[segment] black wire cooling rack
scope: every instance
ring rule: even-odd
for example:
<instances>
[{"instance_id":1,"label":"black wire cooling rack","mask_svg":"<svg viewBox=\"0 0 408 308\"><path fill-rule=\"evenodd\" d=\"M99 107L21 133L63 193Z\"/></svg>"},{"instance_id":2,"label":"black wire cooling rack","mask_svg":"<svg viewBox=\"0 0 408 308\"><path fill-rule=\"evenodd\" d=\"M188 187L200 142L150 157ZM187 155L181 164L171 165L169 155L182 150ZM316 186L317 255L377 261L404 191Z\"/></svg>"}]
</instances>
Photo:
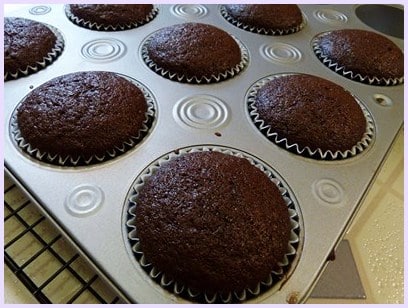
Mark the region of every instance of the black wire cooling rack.
<instances>
[{"instance_id":1,"label":"black wire cooling rack","mask_svg":"<svg viewBox=\"0 0 408 308\"><path fill-rule=\"evenodd\" d=\"M29 291L40 303L75 304L88 303L102 303L121 304L125 302L92 268L86 259L82 257L65 237L37 208L15 183L5 174L4 179L4 262Z\"/></svg>"}]
</instances>

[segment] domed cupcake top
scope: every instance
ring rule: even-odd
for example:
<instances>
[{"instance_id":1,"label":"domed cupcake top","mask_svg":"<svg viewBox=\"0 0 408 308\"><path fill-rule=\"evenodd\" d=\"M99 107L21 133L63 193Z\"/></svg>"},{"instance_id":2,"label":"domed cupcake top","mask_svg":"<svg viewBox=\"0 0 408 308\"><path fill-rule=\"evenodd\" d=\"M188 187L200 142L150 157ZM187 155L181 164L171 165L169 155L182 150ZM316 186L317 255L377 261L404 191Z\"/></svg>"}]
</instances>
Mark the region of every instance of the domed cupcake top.
<instances>
[{"instance_id":1,"label":"domed cupcake top","mask_svg":"<svg viewBox=\"0 0 408 308\"><path fill-rule=\"evenodd\" d=\"M240 47L236 40L226 32L212 25L199 23L183 23L163 28L154 33L145 44L143 52L146 63L154 70L166 77L180 81L193 81L215 82L221 79L232 77L242 69L242 57Z\"/></svg>"},{"instance_id":2,"label":"domed cupcake top","mask_svg":"<svg viewBox=\"0 0 408 308\"><path fill-rule=\"evenodd\" d=\"M66 13L69 19L77 25L95 30L106 31L114 31L130 29L145 24L155 17L156 13L157 13L152 4L71 4L66 6Z\"/></svg>"},{"instance_id":3,"label":"domed cupcake top","mask_svg":"<svg viewBox=\"0 0 408 308\"><path fill-rule=\"evenodd\" d=\"M51 27L39 22L23 18L6 17L4 20L4 67L5 79L17 78L35 72L50 63L62 52L63 46L63 42L62 37L57 37L56 30L52 30Z\"/></svg>"},{"instance_id":4,"label":"domed cupcake top","mask_svg":"<svg viewBox=\"0 0 408 308\"><path fill-rule=\"evenodd\" d=\"M17 123L22 136L31 147L37 149L41 153L46 153L63 157L82 157L87 158L95 156L104 156L108 152L121 147L133 137L137 137L146 120L147 104L143 92L135 85L123 77L111 72L95 72L91 71L74 73L57 77L43 84L28 94L23 100L17 110Z\"/></svg>"},{"instance_id":5,"label":"domed cupcake top","mask_svg":"<svg viewBox=\"0 0 408 308\"><path fill-rule=\"evenodd\" d=\"M369 80L375 78L379 80L384 79L396 79L403 78L404 72L404 55L398 46L385 36L370 31L355 29L334 30L315 37L313 45L319 57L334 69L339 70L343 74L350 72L355 75L360 75L362 79L365 78Z\"/></svg>"},{"instance_id":6,"label":"domed cupcake top","mask_svg":"<svg viewBox=\"0 0 408 308\"><path fill-rule=\"evenodd\" d=\"M269 126L269 130L277 135L279 139L286 138L289 146L295 144L301 149L307 147L313 151L319 149L323 152L328 151L334 152L350 150L363 139L367 126L367 122L361 107L350 93L340 86L320 77L303 74L294 74L276 77L270 80L260 87L253 99L253 105L258 121L262 121L264 126Z\"/></svg>"},{"instance_id":7,"label":"domed cupcake top","mask_svg":"<svg viewBox=\"0 0 408 308\"><path fill-rule=\"evenodd\" d=\"M161 165L152 176L148 178L140 189L136 204L136 227L142 250L147 260L165 274L178 282L201 292L225 292L240 291L245 288L254 286L269 275L273 269L279 268L278 264L287 252L291 227L288 209L276 184L259 169L251 164L247 159L213 151L186 153Z\"/></svg>"},{"instance_id":8,"label":"domed cupcake top","mask_svg":"<svg viewBox=\"0 0 408 308\"><path fill-rule=\"evenodd\" d=\"M303 25L303 19L301 11L297 5L287 4L228 4L221 7L223 16L230 22L240 28L249 31L261 34L276 35L281 35L293 33L299 31Z\"/></svg>"}]
</instances>

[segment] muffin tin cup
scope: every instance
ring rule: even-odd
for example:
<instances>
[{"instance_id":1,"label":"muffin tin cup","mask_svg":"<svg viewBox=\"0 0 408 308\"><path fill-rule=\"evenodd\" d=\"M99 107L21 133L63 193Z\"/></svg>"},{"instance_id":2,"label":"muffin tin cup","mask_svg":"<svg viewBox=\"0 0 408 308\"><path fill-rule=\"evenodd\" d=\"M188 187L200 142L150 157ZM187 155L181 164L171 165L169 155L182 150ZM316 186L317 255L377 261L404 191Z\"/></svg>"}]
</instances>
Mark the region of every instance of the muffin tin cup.
<instances>
[{"instance_id":1,"label":"muffin tin cup","mask_svg":"<svg viewBox=\"0 0 408 308\"><path fill-rule=\"evenodd\" d=\"M339 74L349 79L363 83L371 85L380 86L392 86L399 85L404 83L404 77L402 76L398 78L386 78L374 76L369 76L354 72L334 61L324 54L318 44L320 38L329 33L324 33L315 37L312 41L312 47L315 54L320 61L326 66L330 69Z\"/></svg>"},{"instance_id":2,"label":"muffin tin cup","mask_svg":"<svg viewBox=\"0 0 408 308\"><path fill-rule=\"evenodd\" d=\"M369 111L357 97L353 95L354 98L361 108L366 120L366 130L361 140L349 150L343 151L335 151L327 150L325 151L319 148L315 149L308 147L303 147L296 143L292 143L286 138L281 136L273 130L272 126L265 123L261 118L257 111L255 104L256 93L269 81L282 76L293 75L289 73L287 74L280 74L268 76L255 83L249 90L246 97L246 103L247 101L249 115L252 121L259 131L272 142L285 149L296 154L310 158L321 160L336 160L350 158L355 156L364 151L370 145L374 138L374 121Z\"/></svg>"},{"instance_id":3,"label":"muffin tin cup","mask_svg":"<svg viewBox=\"0 0 408 308\"><path fill-rule=\"evenodd\" d=\"M64 49L64 39L62 35L59 30L55 27L48 24L42 23L52 31L56 37L56 41L54 47L44 56L42 60L27 66L28 67L18 69L16 72L4 72L4 81L16 79L30 75L35 73L51 64L60 56Z\"/></svg>"},{"instance_id":4,"label":"muffin tin cup","mask_svg":"<svg viewBox=\"0 0 408 308\"><path fill-rule=\"evenodd\" d=\"M174 73L166 69L159 66L149 57L147 47L150 37L145 40L142 45L141 51L141 55L143 60L148 67L155 72L165 78L175 81L183 83L201 84L205 84L216 83L228 79L232 78L237 75L247 67L249 62L249 53L247 49L238 39L231 35L240 47L241 55L241 60L239 64L232 68L224 72L217 75L205 76L187 76L183 74Z\"/></svg>"},{"instance_id":5,"label":"muffin tin cup","mask_svg":"<svg viewBox=\"0 0 408 308\"><path fill-rule=\"evenodd\" d=\"M262 27L260 28L254 26L248 25L235 19L231 16L228 13L223 4L220 8L220 12L223 17L230 23L237 27L246 31L247 31L263 35L278 36L280 36L292 34L301 31L305 26L305 20L303 16L303 20L301 24L295 27L293 27L286 29L267 29Z\"/></svg>"},{"instance_id":6,"label":"muffin tin cup","mask_svg":"<svg viewBox=\"0 0 408 308\"><path fill-rule=\"evenodd\" d=\"M121 31L133 29L139 27L148 23L154 19L158 13L157 7L154 7L153 9L144 19L127 24L118 24L114 25L98 24L99 23L89 21L79 18L72 13L69 5L65 5L65 13L69 20L80 27L87 28L91 30L102 31Z\"/></svg>"},{"instance_id":7,"label":"muffin tin cup","mask_svg":"<svg viewBox=\"0 0 408 308\"><path fill-rule=\"evenodd\" d=\"M265 292L274 292L278 290L280 285L284 283L290 276L297 264L303 244L303 225L300 210L295 200L291 195L286 185L283 181L277 178L272 169L256 159L240 151L234 149L217 146L197 146L183 149L172 152L158 159L146 168L135 180L128 195L124 211L127 230L127 237L125 240L130 246L133 256L137 261L147 275L163 288L190 301L202 303L234 303L246 301L259 295ZM163 165L175 158L184 154L199 151L217 151L222 153L247 159L251 164L258 168L268 176L272 182L276 184L288 208L291 225L291 232L287 252L282 260L278 263L279 267L272 271L266 279L260 282L252 288L225 293L209 293L198 291L180 283L167 276L148 261L145 257L141 248L137 233L136 220L136 211L138 194L143 186L145 181L152 175Z\"/></svg>"},{"instance_id":8,"label":"muffin tin cup","mask_svg":"<svg viewBox=\"0 0 408 308\"><path fill-rule=\"evenodd\" d=\"M13 141L18 148L25 153L41 162L64 167L71 167L86 166L101 163L113 159L135 147L136 145L140 143L149 132L152 127L155 120L155 109L154 100L152 95L145 86L135 80L125 76L120 75L131 82L143 92L147 105L147 110L143 124L137 135L131 136L120 146L116 146L109 150L108 149L104 155L94 155L87 157L80 155L76 157L68 156L63 156L56 154L52 154L44 152L37 148L32 146L22 135L17 123L17 112L18 108L25 98L22 99L13 112L10 122L10 133Z\"/></svg>"}]
</instances>

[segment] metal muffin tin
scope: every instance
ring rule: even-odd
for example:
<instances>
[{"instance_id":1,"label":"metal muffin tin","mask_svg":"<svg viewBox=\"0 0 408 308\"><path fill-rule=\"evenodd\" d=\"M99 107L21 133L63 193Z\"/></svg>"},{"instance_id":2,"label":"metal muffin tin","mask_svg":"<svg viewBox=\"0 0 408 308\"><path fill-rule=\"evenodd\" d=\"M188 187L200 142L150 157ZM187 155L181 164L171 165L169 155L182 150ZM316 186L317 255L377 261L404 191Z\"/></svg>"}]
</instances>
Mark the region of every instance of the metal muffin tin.
<instances>
[{"instance_id":1,"label":"metal muffin tin","mask_svg":"<svg viewBox=\"0 0 408 308\"><path fill-rule=\"evenodd\" d=\"M385 87L362 84L339 75L324 66L314 54L311 45L312 38L322 32L346 28L356 28L375 31L360 20L355 12L358 5L300 5L306 24L300 32L284 36L266 36L244 31L227 22L221 15L219 5L157 4L158 14L151 22L131 30L112 32L92 31L75 25L65 16L63 4L15 6L6 16L23 17L53 25L61 31L65 40L65 48L61 56L45 69L29 76L4 83L4 113L5 145L4 154L6 169L47 215L64 231L91 262L129 302L148 303L179 303L187 301L159 287L138 265L129 251L125 223L126 197L135 179L150 164L158 158L177 149L194 146L214 146L229 147L249 154L268 164L289 186L300 207L304 233L303 244L297 265L292 274L277 292L266 292L246 302L253 303L272 303L305 302L327 261L327 257L339 242L356 213L403 122L403 85ZM157 109L156 120L150 132L138 146L115 159L99 164L83 167L59 167L40 162L26 155L13 144L10 128L11 115L22 98L34 88L57 76L82 70L99 70L112 71L132 77L146 86L153 95ZM354 157L332 161L315 160L291 153L267 140L251 121L245 100L246 93L254 82L266 76L280 73L306 73L322 77L341 85L361 100L373 117L375 129L374 138L369 147ZM211 24L221 28L240 40L249 51L249 65L234 78L217 83L203 85L180 83L163 78L147 67L140 54L141 44L151 33L165 26L191 21ZM385 35L390 39L403 50L403 39Z\"/></svg>"}]
</instances>

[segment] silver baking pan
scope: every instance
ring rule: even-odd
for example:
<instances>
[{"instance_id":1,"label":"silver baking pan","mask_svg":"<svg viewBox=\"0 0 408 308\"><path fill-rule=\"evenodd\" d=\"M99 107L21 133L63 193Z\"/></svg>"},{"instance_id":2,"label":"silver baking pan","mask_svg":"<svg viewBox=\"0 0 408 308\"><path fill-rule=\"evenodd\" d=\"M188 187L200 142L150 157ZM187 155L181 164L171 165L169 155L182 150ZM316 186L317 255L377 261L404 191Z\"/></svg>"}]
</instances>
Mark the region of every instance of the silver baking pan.
<instances>
[{"instance_id":1,"label":"silver baking pan","mask_svg":"<svg viewBox=\"0 0 408 308\"><path fill-rule=\"evenodd\" d=\"M6 169L40 207L70 238L90 261L129 302L146 303L184 303L190 301L165 289L149 277L136 260L131 250L126 227L127 197L137 177L156 160L176 150L194 147L221 147L244 153L270 167L275 175L285 183L298 211L300 226L300 244L296 251L295 265L282 285L245 300L249 303L300 303L305 301L326 264L328 256L336 247L356 213L403 122L403 85L391 86L375 86L350 80L326 68L314 54L310 41L318 34L335 29L354 28L380 32L394 42L403 50L403 38L391 28L403 7L380 7L368 14L365 7L358 5L300 5L306 25L300 32L283 36L268 36L247 32L232 25L220 15L220 5L157 4L158 14L151 22L131 30L111 32L93 31L77 26L67 19L63 4L10 5L4 16L24 17L46 23L60 29L65 41L65 47L60 57L50 65L34 74L4 83L4 125L5 139L4 156ZM117 158L95 165L75 167L62 167L41 162L27 155L16 146L10 130L12 114L22 98L34 88L55 77L65 74L85 70L113 71L131 77L145 86L153 96L156 109L154 126L140 144ZM374 124L373 139L364 151L349 158L330 161L307 158L291 153L269 141L253 124L247 110L245 98L252 84L266 76L283 73L305 73L319 76L339 84L356 96L370 113ZM197 85L176 82L163 78L147 67L141 56L141 45L150 34L164 26L191 21L206 23L222 28L240 41L248 49L249 61L243 72L231 79L218 83ZM388 19L371 18L375 12L385 12Z\"/></svg>"}]
</instances>

